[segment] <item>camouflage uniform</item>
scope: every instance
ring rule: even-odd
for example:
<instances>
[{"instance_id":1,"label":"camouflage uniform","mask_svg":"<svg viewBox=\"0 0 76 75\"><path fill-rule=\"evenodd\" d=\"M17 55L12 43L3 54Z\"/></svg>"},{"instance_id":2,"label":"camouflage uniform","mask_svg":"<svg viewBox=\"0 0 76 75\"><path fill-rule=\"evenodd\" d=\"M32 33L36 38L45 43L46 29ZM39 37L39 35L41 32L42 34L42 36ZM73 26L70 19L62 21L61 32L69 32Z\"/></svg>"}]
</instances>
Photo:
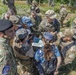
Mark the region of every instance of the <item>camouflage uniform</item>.
<instances>
[{"instance_id":1,"label":"camouflage uniform","mask_svg":"<svg viewBox=\"0 0 76 75\"><path fill-rule=\"evenodd\" d=\"M17 68L16 68L16 62L15 62L15 59L12 53L13 53L11 47L9 46L9 41L7 39L4 39L4 38L0 38L0 75L5 75L4 73L6 73L6 75L17 75ZM6 67L8 66L9 68ZM8 70L8 71L5 71ZM3 73L3 74L2 74Z\"/></svg>"},{"instance_id":2,"label":"camouflage uniform","mask_svg":"<svg viewBox=\"0 0 76 75\"><path fill-rule=\"evenodd\" d=\"M58 33L60 30L60 25L58 21L56 20L58 19L54 19L53 22L49 23L46 18L40 23L39 27L39 31L40 31L44 32L49 25L53 31L53 32L57 31Z\"/></svg>"},{"instance_id":3,"label":"camouflage uniform","mask_svg":"<svg viewBox=\"0 0 76 75\"><path fill-rule=\"evenodd\" d=\"M76 41L76 18L75 18L73 23L72 24L71 29L73 33L73 37Z\"/></svg>"},{"instance_id":4,"label":"camouflage uniform","mask_svg":"<svg viewBox=\"0 0 76 75\"><path fill-rule=\"evenodd\" d=\"M61 52L62 56L64 60L64 64L67 64L72 63L72 62L74 59L76 55L76 41L75 41L72 39L73 35L70 29L66 29L63 35L63 38L67 36L71 38L71 40L69 41L63 41L62 39L60 40Z\"/></svg>"},{"instance_id":5,"label":"camouflage uniform","mask_svg":"<svg viewBox=\"0 0 76 75\"><path fill-rule=\"evenodd\" d=\"M17 12L14 4L14 0L2 0L3 4L8 5L8 12L12 12L10 13L14 15L15 14L16 16Z\"/></svg>"},{"instance_id":6,"label":"camouflage uniform","mask_svg":"<svg viewBox=\"0 0 76 75\"><path fill-rule=\"evenodd\" d=\"M17 48L14 48L14 54L15 52L17 63L19 64L17 65L18 73L21 75L33 75L33 59L27 56L25 56L21 54L18 52L19 48L15 49ZM14 40L14 47L17 46L15 44L16 42ZM31 47L31 49L32 49L32 48ZM29 53L29 55L30 55L30 54Z\"/></svg>"},{"instance_id":7,"label":"camouflage uniform","mask_svg":"<svg viewBox=\"0 0 76 75\"><path fill-rule=\"evenodd\" d=\"M61 26L63 27L63 22L65 18L67 15L67 9L63 7L60 9L60 16L59 14Z\"/></svg>"},{"instance_id":8,"label":"camouflage uniform","mask_svg":"<svg viewBox=\"0 0 76 75\"><path fill-rule=\"evenodd\" d=\"M32 28L32 32L36 34L40 23L41 23L42 19L41 16L37 15L36 15L35 19L33 16L30 16L31 20L32 21L34 26Z\"/></svg>"}]
</instances>

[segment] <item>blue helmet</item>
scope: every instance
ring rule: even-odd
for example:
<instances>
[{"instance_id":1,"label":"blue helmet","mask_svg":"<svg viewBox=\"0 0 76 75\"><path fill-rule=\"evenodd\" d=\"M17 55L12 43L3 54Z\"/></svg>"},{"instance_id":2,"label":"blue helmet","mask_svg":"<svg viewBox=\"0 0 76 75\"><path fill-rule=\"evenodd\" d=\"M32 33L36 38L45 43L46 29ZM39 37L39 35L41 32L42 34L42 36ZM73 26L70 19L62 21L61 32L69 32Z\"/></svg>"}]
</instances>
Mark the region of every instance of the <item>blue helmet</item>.
<instances>
[{"instance_id":1,"label":"blue helmet","mask_svg":"<svg viewBox=\"0 0 76 75\"><path fill-rule=\"evenodd\" d=\"M33 26L33 24L30 18L26 16L23 16L25 17L21 17L23 18L21 19L23 23L27 25L28 27L28 28L32 26Z\"/></svg>"}]
</instances>

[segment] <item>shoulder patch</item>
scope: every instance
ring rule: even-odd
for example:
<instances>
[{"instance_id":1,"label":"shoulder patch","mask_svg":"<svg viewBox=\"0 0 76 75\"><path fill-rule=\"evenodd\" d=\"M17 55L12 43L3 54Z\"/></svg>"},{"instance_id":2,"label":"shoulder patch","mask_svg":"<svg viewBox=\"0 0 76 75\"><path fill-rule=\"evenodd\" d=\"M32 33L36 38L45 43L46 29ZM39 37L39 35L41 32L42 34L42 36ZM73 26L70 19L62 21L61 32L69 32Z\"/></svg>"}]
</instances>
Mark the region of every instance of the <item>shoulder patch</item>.
<instances>
[{"instance_id":1,"label":"shoulder patch","mask_svg":"<svg viewBox=\"0 0 76 75\"><path fill-rule=\"evenodd\" d=\"M4 66L3 71L2 69L2 74L5 75L9 73L10 67L11 66Z\"/></svg>"}]
</instances>

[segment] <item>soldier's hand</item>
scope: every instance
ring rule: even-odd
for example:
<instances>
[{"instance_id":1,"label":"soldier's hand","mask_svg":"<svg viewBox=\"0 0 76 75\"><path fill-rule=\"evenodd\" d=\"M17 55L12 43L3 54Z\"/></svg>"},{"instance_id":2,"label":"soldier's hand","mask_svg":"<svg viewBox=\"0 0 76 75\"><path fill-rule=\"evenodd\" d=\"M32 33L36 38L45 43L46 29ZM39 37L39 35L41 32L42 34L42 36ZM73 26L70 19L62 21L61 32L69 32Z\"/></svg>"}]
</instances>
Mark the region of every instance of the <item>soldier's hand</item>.
<instances>
[{"instance_id":1,"label":"soldier's hand","mask_svg":"<svg viewBox=\"0 0 76 75\"><path fill-rule=\"evenodd\" d=\"M54 75L58 75L59 71L58 73L58 70L54 72Z\"/></svg>"}]
</instances>

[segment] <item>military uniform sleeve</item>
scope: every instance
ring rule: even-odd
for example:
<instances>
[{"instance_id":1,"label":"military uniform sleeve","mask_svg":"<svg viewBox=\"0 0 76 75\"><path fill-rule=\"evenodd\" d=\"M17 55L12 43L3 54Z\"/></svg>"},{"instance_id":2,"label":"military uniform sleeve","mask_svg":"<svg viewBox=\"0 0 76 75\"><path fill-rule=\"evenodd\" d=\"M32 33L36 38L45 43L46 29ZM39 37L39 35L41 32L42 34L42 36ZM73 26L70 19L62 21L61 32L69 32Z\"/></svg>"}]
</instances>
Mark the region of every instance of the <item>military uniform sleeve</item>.
<instances>
[{"instance_id":1,"label":"military uniform sleeve","mask_svg":"<svg viewBox=\"0 0 76 75\"><path fill-rule=\"evenodd\" d=\"M44 20L40 23L38 31L39 30L40 31L44 31L45 21Z\"/></svg>"},{"instance_id":2,"label":"military uniform sleeve","mask_svg":"<svg viewBox=\"0 0 76 75\"><path fill-rule=\"evenodd\" d=\"M8 45L0 45L0 75L15 75L16 74L16 63L13 54L11 54L12 53L11 51L12 51L10 47L8 48ZM8 49L9 49L9 50Z\"/></svg>"},{"instance_id":3,"label":"military uniform sleeve","mask_svg":"<svg viewBox=\"0 0 76 75\"><path fill-rule=\"evenodd\" d=\"M0 75L2 75L3 74L4 75L5 72L7 68L8 72L6 72L6 75L8 75L10 68L9 64L8 66L8 62L7 55L6 57L7 52L4 52L4 47L2 46L0 46ZM6 59L7 59L7 60L6 61Z\"/></svg>"}]
</instances>

